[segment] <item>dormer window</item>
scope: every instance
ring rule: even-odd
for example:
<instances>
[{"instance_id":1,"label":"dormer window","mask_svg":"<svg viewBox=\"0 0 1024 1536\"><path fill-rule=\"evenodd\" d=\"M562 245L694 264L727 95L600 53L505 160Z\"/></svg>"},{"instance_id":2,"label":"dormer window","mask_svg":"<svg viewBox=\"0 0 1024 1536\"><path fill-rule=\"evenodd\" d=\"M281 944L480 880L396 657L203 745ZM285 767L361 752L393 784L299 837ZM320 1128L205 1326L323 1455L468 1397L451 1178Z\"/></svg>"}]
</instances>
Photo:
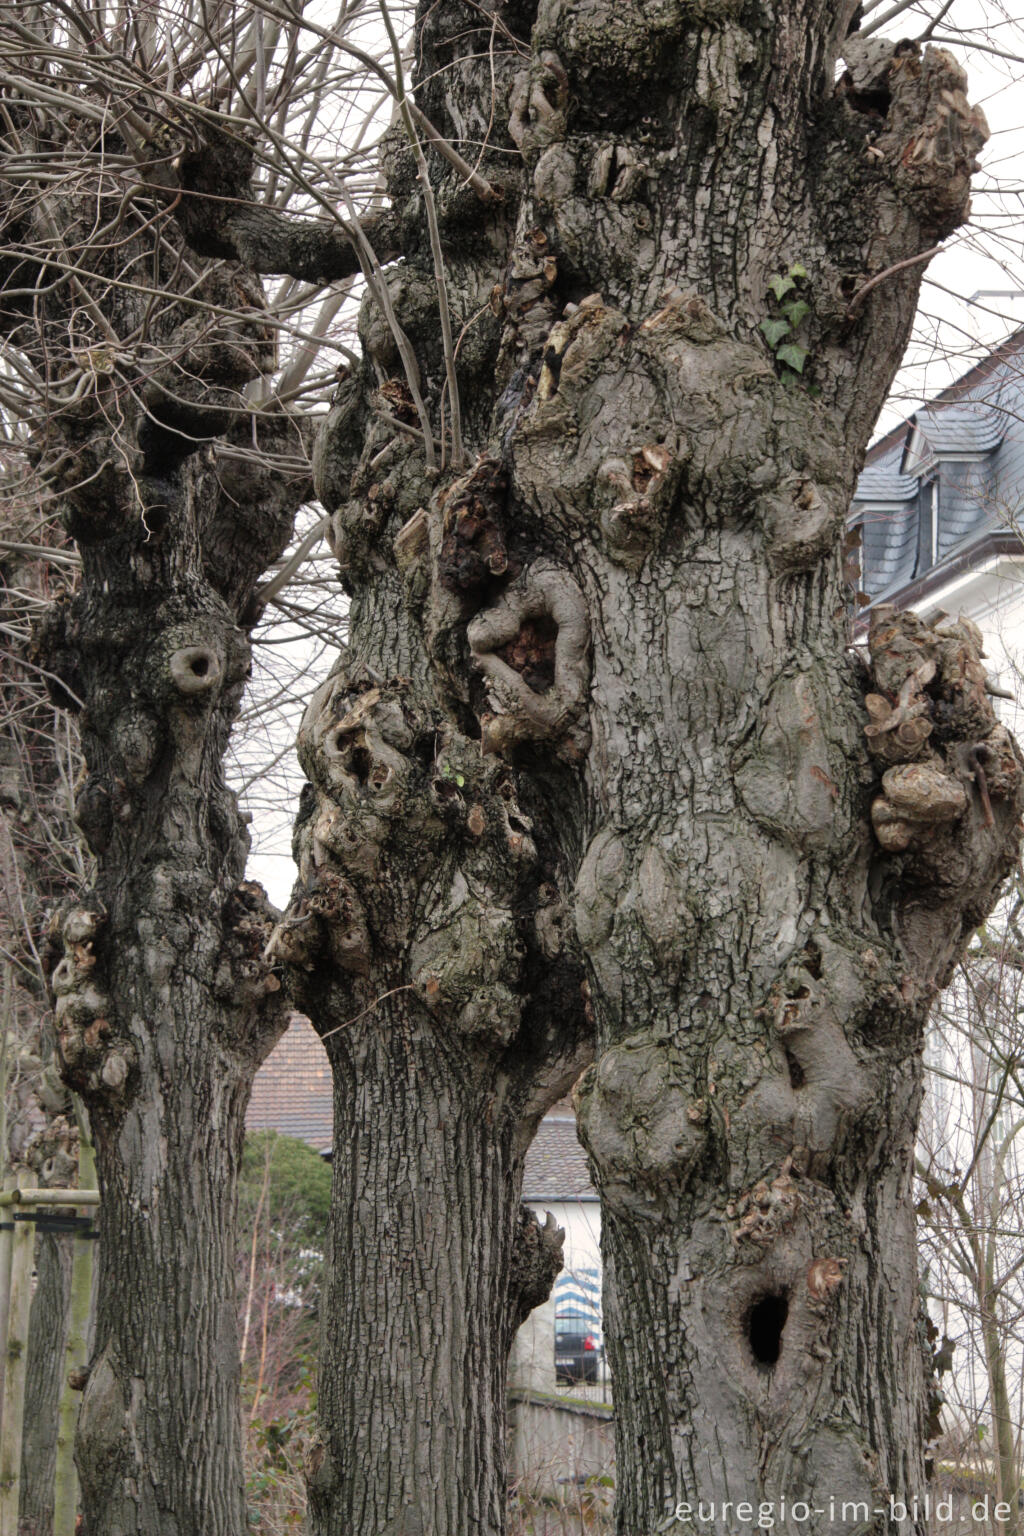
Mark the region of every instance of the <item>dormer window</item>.
<instances>
[{"instance_id":1,"label":"dormer window","mask_svg":"<svg viewBox=\"0 0 1024 1536\"><path fill-rule=\"evenodd\" d=\"M939 556L939 480L934 475L923 483L921 490L920 519L918 558L916 574L920 574L937 563Z\"/></svg>"},{"instance_id":2,"label":"dormer window","mask_svg":"<svg viewBox=\"0 0 1024 1536\"><path fill-rule=\"evenodd\" d=\"M906 475L924 477L930 474L934 475L937 467L936 458L929 439L922 430L921 426L916 423L911 427L905 447L900 471Z\"/></svg>"},{"instance_id":3,"label":"dormer window","mask_svg":"<svg viewBox=\"0 0 1024 1536\"><path fill-rule=\"evenodd\" d=\"M988 540L1013 537L1005 528L1008 497L1018 497L1024 441L1018 424L1022 421L1019 358L1024 352L1024 328L1011 339L1013 362L998 349L991 358L884 435L869 451L851 504L850 527L861 527L862 549L847 548L847 577L856 578L859 553L860 585L872 602L898 600L906 590L908 602L927 594L962 571L966 557Z\"/></svg>"}]
</instances>

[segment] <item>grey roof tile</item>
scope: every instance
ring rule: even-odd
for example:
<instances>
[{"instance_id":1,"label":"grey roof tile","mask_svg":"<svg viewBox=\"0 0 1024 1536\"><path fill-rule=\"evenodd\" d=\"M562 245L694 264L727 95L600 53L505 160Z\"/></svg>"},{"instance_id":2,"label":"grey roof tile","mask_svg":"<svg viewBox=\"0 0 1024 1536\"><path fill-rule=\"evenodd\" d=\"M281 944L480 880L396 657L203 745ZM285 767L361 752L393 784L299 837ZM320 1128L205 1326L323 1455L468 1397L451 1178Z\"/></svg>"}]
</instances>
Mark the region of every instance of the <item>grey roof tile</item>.
<instances>
[{"instance_id":1,"label":"grey roof tile","mask_svg":"<svg viewBox=\"0 0 1024 1536\"><path fill-rule=\"evenodd\" d=\"M974 399L963 402L924 407L912 418L933 451L939 457L945 454L987 454L1002 442L1007 424L1005 412L989 400Z\"/></svg>"},{"instance_id":2,"label":"grey roof tile","mask_svg":"<svg viewBox=\"0 0 1024 1536\"><path fill-rule=\"evenodd\" d=\"M858 479L855 495L855 502L865 502L877 504L897 504L909 501L918 495L919 481L917 475L906 475L899 471L900 452L879 463L865 466Z\"/></svg>"}]
</instances>

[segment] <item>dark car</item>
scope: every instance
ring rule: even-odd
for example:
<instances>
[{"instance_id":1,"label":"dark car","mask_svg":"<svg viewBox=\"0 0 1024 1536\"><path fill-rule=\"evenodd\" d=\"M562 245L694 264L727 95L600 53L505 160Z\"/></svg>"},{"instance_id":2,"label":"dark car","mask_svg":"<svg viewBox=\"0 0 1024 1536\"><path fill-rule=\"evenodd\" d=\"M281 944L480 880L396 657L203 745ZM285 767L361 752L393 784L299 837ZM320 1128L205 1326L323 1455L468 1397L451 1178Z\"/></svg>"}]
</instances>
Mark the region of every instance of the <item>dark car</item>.
<instances>
[{"instance_id":1,"label":"dark car","mask_svg":"<svg viewBox=\"0 0 1024 1536\"><path fill-rule=\"evenodd\" d=\"M555 1360L556 1382L567 1384L582 1382L597 1382L599 1375L599 1364L603 1351L598 1334L585 1330L585 1325L580 1324L573 1328L557 1327L555 1335Z\"/></svg>"}]
</instances>

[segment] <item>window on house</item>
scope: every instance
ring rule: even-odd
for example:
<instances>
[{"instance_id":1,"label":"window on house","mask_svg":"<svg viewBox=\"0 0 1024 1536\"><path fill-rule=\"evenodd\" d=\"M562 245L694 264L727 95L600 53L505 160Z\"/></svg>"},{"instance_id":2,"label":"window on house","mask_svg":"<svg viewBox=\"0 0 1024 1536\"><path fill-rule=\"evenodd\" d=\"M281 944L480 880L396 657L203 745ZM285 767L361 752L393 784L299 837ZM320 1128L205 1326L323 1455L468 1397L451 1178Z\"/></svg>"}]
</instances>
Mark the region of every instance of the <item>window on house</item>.
<instances>
[{"instance_id":1,"label":"window on house","mask_svg":"<svg viewBox=\"0 0 1024 1536\"><path fill-rule=\"evenodd\" d=\"M918 557L915 574L920 575L937 563L939 554L939 487L937 478L932 477L922 485L919 519Z\"/></svg>"},{"instance_id":2,"label":"window on house","mask_svg":"<svg viewBox=\"0 0 1024 1536\"><path fill-rule=\"evenodd\" d=\"M927 483L926 491L927 503L928 531L930 546L930 564L934 565L938 561L939 549L939 485L937 479L933 479Z\"/></svg>"}]
</instances>

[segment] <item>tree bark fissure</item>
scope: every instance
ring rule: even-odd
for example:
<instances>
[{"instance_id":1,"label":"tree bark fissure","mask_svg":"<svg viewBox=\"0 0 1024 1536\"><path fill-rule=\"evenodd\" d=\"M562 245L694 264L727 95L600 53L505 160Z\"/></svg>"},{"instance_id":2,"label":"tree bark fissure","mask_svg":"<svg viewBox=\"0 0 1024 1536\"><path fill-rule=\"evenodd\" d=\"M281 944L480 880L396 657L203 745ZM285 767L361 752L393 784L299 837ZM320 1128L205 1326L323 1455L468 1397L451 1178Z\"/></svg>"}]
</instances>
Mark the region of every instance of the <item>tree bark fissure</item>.
<instances>
[{"instance_id":1,"label":"tree bark fissure","mask_svg":"<svg viewBox=\"0 0 1024 1536\"><path fill-rule=\"evenodd\" d=\"M507 1491L493 1470L503 1462L505 1380L511 1321L522 1319L524 1302L507 1294L520 1237L514 1220L523 1170L507 1116L481 1117L479 1093L459 1083L467 1063L446 1060L436 1040L425 1036L415 1011L396 999L382 1006L370 1032L346 1030L328 1042L336 1082L335 1123L345 1128L344 1160L336 1176L328 1286L323 1304L334 1325L320 1369L322 1436L308 1460L311 1512L319 1530L370 1529L409 1536L415 1533L500 1530ZM561 1237L537 1227L536 1248L557 1255L539 1281L545 1290L557 1265Z\"/></svg>"},{"instance_id":2,"label":"tree bark fissure","mask_svg":"<svg viewBox=\"0 0 1024 1536\"><path fill-rule=\"evenodd\" d=\"M300 737L300 759L309 778L305 811L295 836L300 879L288 914L271 939L270 955L292 966L297 995L324 1037L335 1078L335 1159L330 1244L335 1260L324 1300L320 1363L320 1442L310 1466L310 1505L317 1530L389 1532L501 1531L504 1518L504 1381L511 1334L554 1277L561 1235L520 1215L523 1152L540 1112L569 1088L588 1056L580 970L563 938L565 909L558 872L539 869L531 818L518 803L514 775L431 709L421 709L405 677L369 687L349 658L310 702Z\"/></svg>"}]
</instances>

